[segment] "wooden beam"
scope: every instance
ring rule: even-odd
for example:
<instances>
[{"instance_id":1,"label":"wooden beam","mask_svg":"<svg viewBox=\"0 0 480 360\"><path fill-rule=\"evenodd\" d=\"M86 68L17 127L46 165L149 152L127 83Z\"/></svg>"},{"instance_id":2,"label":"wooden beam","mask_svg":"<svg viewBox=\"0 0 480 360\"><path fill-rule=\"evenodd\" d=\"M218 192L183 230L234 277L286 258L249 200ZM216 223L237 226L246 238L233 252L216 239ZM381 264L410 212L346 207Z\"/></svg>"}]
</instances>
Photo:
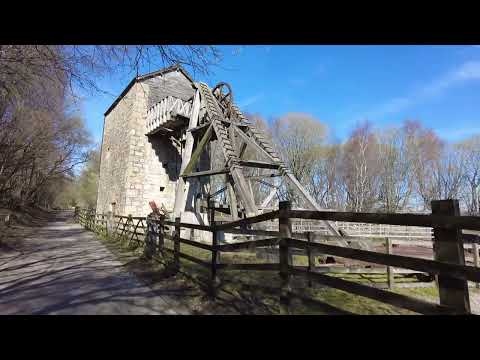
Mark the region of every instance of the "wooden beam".
<instances>
[{"instance_id":1,"label":"wooden beam","mask_svg":"<svg viewBox=\"0 0 480 360\"><path fill-rule=\"evenodd\" d=\"M209 194L209 198L213 198L222 193L228 188L225 186L214 193L210 195Z\"/></svg>"},{"instance_id":2,"label":"wooden beam","mask_svg":"<svg viewBox=\"0 0 480 360\"><path fill-rule=\"evenodd\" d=\"M218 230L222 230L231 229L236 227L240 227L255 223L261 222L274 219L278 217L279 212L278 210L270 212L251 217L228 223L217 225L216 229Z\"/></svg>"},{"instance_id":3,"label":"wooden beam","mask_svg":"<svg viewBox=\"0 0 480 360\"><path fill-rule=\"evenodd\" d=\"M290 210L290 216L294 218L324 220L348 222L353 222L396 225L413 226L452 229L457 228L475 230L480 230L480 217L474 216L425 215L415 214L383 213L371 213L349 212L323 211L297 210Z\"/></svg>"},{"instance_id":4,"label":"wooden beam","mask_svg":"<svg viewBox=\"0 0 480 360\"><path fill-rule=\"evenodd\" d=\"M232 179L234 184L237 188L239 196L242 201L248 216L251 216L257 214L257 208L254 201L250 195L247 182L244 177L241 167L232 166L230 171Z\"/></svg>"},{"instance_id":5,"label":"wooden beam","mask_svg":"<svg viewBox=\"0 0 480 360\"><path fill-rule=\"evenodd\" d=\"M183 178L202 177L207 176L211 176L220 174L224 174L229 172L229 169L225 168L221 169L216 169L204 171L196 172L194 173L184 174L180 176Z\"/></svg>"},{"instance_id":6,"label":"wooden beam","mask_svg":"<svg viewBox=\"0 0 480 360\"><path fill-rule=\"evenodd\" d=\"M474 243L473 246L473 254L474 266L478 268L480 268L480 262L479 249L479 245L476 243ZM480 282L477 282L476 284L476 288L479 289L480 289Z\"/></svg>"},{"instance_id":7,"label":"wooden beam","mask_svg":"<svg viewBox=\"0 0 480 360\"><path fill-rule=\"evenodd\" d=\"M200 130L205 129L208 125L209 127L210 123L204 123L206 124L202 124L202 125L187 129L187 132L195 133L199 131Z\"/></svg>"},{"instance_id":8,"label":"wooden beam","mask_svg":"<svg viewBox=\"0 0 480 360\"><path fill-rule=\"evenodd\" d=\"M216 269L220 269L225 271L232 270L242 270L263 271L261 270L268 271L276 271L279 269L279 265L275 263L264 263L262 264L259 263L255 264L218 264Z\"/></svg>"},{"instance_id":9,"label":"wooden beam","mask_svg":"<svg viewBox=\"0 0 480 360\"><path fill-rule=\"evenodd\" d=\"M271 173L273 174L257 175L247 176L244 178L249 179L256 180L260 179L269 178L281 177L285 175L277 174L275 174Z\"/></svg>"},{"instance_id":10,"label":"wooden beam","mask_svg":"<svg viewBox=\"0 0 480 360\"><path fill-rule=\"evenodd\" d=\"M434 228L434 260L465 266L465 257L461 229L448 229ZM466 314L471 313L469 298L469 294L468 283L466 279L460 279L451 277L448 273L439 273L437 282L438 281L440 304L453 307ZM431 201L432 214L459 216L460 212L458 200L441 200L437 201Z\"/></svg>"},{"instance_id":11,"label":"wooden beam","mask_svg":"<svg viewBox=\"0 0 480 360\"><path fill-rule=\"evenodd\" d=\"M238 157L241 159L243 156L245 152L247 147L247 143L245 142L243 142L239 149Z\"/></svg>"},{"instance_id":12,"label":"wooden beam","mask_svg":"<svg viewBox=\"0 0 480 360\"><path fill-rule=\"evenodd\" d=\"M402 308L404 308L422 314L455 314L455 309L440 305L423 301L403 295L364 285L334 277L318 273L310 273L306 270L296 268L292 268L291 273L295 275L300 275L307 276L311 279L321 284L361 296Z\"/></svg>"},{"instance_id":13,"label":"wooden beam","mask_svg":"<svg viewBox=\"0 0 480 360\"><path fill-rule=\"evenodd\" d=\"M444 273L451 277L464 280L476 281L480 281L480 269L470 266L465 266L454 264L441 262L433 260L398 255L379 253L371 251L318 243L309 243L305 241L293 239L289 238L288 243L292 248L306 249L310 247L319 251L325 254L337 256L372 263L403 268L434 274Z\"/></svg>"},{"instance_id":14,"label":"wooden beam","mask_svg":"<svg viewBox=\"0 0 480 360\"><path fill-rule=\"evenodd\" d=\"M232 216L234 220L238 220L238 210L237 206L238 206L237 202L237 198L234 189L234 185L230 176L227 175L227 182L228 194L230 201L230 208Z\"/></svg>"},{"instance_id":15,"label":"wooden beam","mask_svg":"<svg viewBox=\"0 0 480 360\"><path fill-rule=\"evenodd\" d=\"M234 126L236 131L245 142L246 143L252 146L257 152L261 154L266 158L272 161L275 161L272 156L265 151L261 146L257 144L255 140L252 139L247 135L239 128L235 125L232 126Z\"/></svg>"},{"instance_id":16,"label":"wooden beam","mask_svg":"<svg viewBox=\"0 0 480 360\"><path fill-rule=\"evenodd\" d=\"M250 167L260 168L273 169L279 169L279 165L277 164L259 161L253 160L240 160L239 163L241 166Z\"/></svg>"},{"instance_id":17,"label":"wooden beam","mask_svg":"<svg viewBox=\"0 0 480 360\"><path fill-rule=\"evenodd\" d=\"M218 248L219 251L224 252L232 252L240 250L250 249L254 249L260 247L269 246L273 246L278 245L279 241L280 241L279 238L273 238L269 239L265 239L252 241L248 241L239 243L220 245Z\"/></svg>"},{"instance_id":18,"label":"wooden beam","mask_svg":"<svg viewBox=\"0 0 480 360\"><path fill-rule=\"evenodd\" d=\"M277 188L275 187L274 187L266 198L261 205L262 208L267 206L273 198L277 192Z\"/></svg>"},{"instance_id":19,"label":"wooden beam","mask_svg":"<svg viewBox=\"0 0 480 360\"><path fill-rule=\"evenodd\" d=\"M188 192L189 184L186 184L183 178L179 177L177 185L175 198L174 209L174 216L177 217L185 210L186 200L186 193ZM191 132L187 132L184 152L182 158L182 162L180 170L180 174L184 173L187 166L191 160L194 141L193 136ZM199 114L201 102L200 95L199 91L197 90L194 97L193 106L189 123L189 129L195 128L197 126L199 119Z\"/></svg>"},{"instance_id":20,"label":"wooden beam","mask_svg":"<svg viewBox=\"0 0 480 360\"><path fill-rule=\"evenodd\" d=\"M294 175L288 172L286 175L287 178L290 182L302 195L308 204L316 210L321 211L320 207L316 202L310 195L303 187L299 182ZM324 223L333 235L341 236L341 235L337 229L327 221L324 222Z\"/></svg>"},{"instance_id":21,"label":"wooden beam","mask_svg":"<svg viewBox=\"0 0 480 360\"><path fill-rule=\"evenodd\" d=\"M200 141L191 157L191 159L188 164L185 168L181 175L186 174L187 174L191 172L198 161L202 152L204 149L206 145L212 136L213 132L213 127L211 123L210 125Z\"/></svg>"}]
</instances>

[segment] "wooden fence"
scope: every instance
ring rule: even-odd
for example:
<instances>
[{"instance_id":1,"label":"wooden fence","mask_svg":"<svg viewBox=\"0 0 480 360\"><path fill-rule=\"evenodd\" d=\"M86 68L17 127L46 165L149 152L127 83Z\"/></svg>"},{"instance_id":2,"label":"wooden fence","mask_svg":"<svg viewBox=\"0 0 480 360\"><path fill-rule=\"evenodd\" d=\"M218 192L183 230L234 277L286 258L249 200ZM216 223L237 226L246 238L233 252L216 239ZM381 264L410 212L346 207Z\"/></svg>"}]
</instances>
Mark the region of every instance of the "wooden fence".
<instances>
[{"instance_id":1,"label":"wooden fence","mask_svg":"<svg viewBox=\"0 0 480 360\"><path fill-rule=\"evenodd\" d=\"M126 240L129 244L134 242L138 245L143 245L146 234L146 217L121 216L110 214L99 214L95 212L95 209L76 209L75 212L74 217L81 225L90 230L103 235Z\"/></svg>"},{"instance_id":2,"label":"wooden fence","mask_svg":"<svg viewBox=\"0 0 480 360\"><path fill-rule=\"evenodd\" d=\"M284 312L288 311L291 276L305 277L310 281L422 314L471 314L470 307L468 281L480 283L478 243L473 243L475 266L466 266L465 261L463 229L480 231L480 217L460 216L457 200L432 201L432 214L425 215L409 214L389 214L296 210L292 210L290 202L281 202L278 210L228 223L215 222L215 209L210 210L210 226L182 223L179 217L172 221L161 218L114 217L119 220L113 234L130 234L133 239L141 222L146 222L142 232L146 254L150 256L157 250L162 253L167 250L173 254L173 264L176 269L180 269L180 258L193 262L210 270L211 293L215 294L219 272L233 270L278 271L281 279L280 299ZM308 219L424 227L433 227L433 240L434 260L399 255L388 253L393 243L387 240L387 253L383 253L349 247L328 244L329 240L340 238L311 233L297 234L292 231L292 219ZM435 277L439 291L439 304L433 303L329 275L315 270L314 257L319 254L335 256L385 266L389 269L402 268L428 274ZM223 252L232 252L266 247L276 247L278 252L278 262L273 263L243 264L221 263L218 256ZM266 239L227 244L219 244L218 240L220 232L266 236ZM212 232L211 244L180 238L181 228L194 229ZM208 262L185 253L181 251L181 243L211 252L211 260ZM254 230L251 225L278 219L278 231ZM308 266L293 266L293 255L301 251L308 256ZM98 215L90 214L78 216L80 222L86 227L92 229ZM173 241L173 250L165 248L165 240ZM390 269L388 278L391 282L394 274ZM165 230L169 227L175 230L170 234ZM355 240L347 237L340 239Z\"/></svg>"}]
</instances>

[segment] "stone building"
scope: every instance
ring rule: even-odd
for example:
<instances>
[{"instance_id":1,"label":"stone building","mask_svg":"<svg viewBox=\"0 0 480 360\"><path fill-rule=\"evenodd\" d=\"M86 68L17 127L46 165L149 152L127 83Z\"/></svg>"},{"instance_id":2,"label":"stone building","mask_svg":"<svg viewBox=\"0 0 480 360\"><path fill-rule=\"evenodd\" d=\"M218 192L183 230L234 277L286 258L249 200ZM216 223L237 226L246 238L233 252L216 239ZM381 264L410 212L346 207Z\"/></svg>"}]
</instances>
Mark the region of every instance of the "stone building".
<instances>
[{"instance_id":1,"label":"stone building","mask_svg":"<svg viewBox=\"0 0 480 360\"><path fill-rule=\"evenodd\" d=\"M159 207L163 205L167 210L172 211L175 199L175 190L181 164L181 156L178 147L164 134L147 134L147 111L163 100L180 99L181 106L189 106L195 93L192 77L180 66L173 66L134 78L112 104L105 113L101 153L101 158L97 205L97 212L102 213L113 211L120 215L145 216L151 212L148 202L154 200Z\"/></svg>"}]
</instances>

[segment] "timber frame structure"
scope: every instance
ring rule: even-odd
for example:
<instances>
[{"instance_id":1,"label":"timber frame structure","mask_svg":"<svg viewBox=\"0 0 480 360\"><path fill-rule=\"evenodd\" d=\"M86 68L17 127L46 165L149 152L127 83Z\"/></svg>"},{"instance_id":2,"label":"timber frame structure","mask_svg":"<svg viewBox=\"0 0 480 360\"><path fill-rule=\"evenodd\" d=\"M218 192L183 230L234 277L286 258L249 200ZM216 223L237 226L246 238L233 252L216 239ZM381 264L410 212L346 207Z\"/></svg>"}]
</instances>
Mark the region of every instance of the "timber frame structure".
<instances>
[{"instance_id":1,"label":"timber frame structure","mask_svg":"<svg viewBox=\"0 0 480 360\"><path fill-rule=\"evenodd\" d=\"M192 100L187 102L168 96L150 108L147 113L147 136L159 134L168 138L179 147L181 154L181 167L175 195L174 216L177 217L186 210L188 191L195 193L188 198L196 200L202 199L201 205L210 207L216 196L225 192L228 196L228 205L217 210L230 215L233 221L243 217L255 216L267 210L269 204L277 194L278 186L267 181L266 177L280 179L281 185L284 181L302 197L306 205L313 210L322 210L300 183L281 159L264 133L247 119L234 102L232 89L229 84L222 82L211 89L206 83L193 83L195 94ZM199 167L202 155L212 159L210 144L215 140L223 155L223 166L212 168L212 160L208 169ZM224 175L224 187L212 193L201 185L201 179L212 177L218 175ZM271 188L271 192L257 203L251 185L251 180L259 181ZM271 169L268 175L246 177L246 169ZM325 225L333 235L341 235L337 229L326 220ZM247 148L255 154L254 158L245 156ZM200 212L197 203L193 206L195 212Z\"/></svg>"}]
</instances>

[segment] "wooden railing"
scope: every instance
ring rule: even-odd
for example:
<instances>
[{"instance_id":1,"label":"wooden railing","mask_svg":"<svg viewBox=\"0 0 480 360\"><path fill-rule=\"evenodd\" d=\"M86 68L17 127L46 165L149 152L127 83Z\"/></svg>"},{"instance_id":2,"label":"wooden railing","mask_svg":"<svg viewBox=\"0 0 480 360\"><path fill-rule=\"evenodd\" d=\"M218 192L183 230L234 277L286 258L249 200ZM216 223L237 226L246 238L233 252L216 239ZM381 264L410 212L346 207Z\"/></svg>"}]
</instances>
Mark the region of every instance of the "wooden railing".
<instances>
[{"instance_id":1,"label":"wooden railing","mask_svg":"<svg viewBox=\"0 0 480 360\"><path fill-rule=\"evenodd\" d=\"M304 277L313 282L423 314L470 314L470 308L468 281L480 283L480 270L478 266L478 243L473 244L475 262L476 266L466 266L465 262L462 229L480 230L480 217L459 216L458 201L454 200L432 201L432 215L357 213L322 211L292 210L289 202L281 202L279 210L227 223L215 223L215 210L210 212L210 226L182 223L178 217L173 221L151 217L144 218L116 217L118 226L129 221L130 226L134 226L135 218L138 222L145 221L147 230L143 231L146 255L151 256L156 252L173 254L173 267L179 270L181 258L193 262L210 270L210 290L214 296L217 288L219 271L239 270L278 271L282 282L280 298L283 309L288 312L291 276ZM310 219L433 227L433 240L434 260L378 252L328 244L329 240L341 238L310 233L296 234L292 232L292 219ZM335 256L384 266L407 269L429 274L435 277L439 288L439 304L433 303L370 286L328 275L315 270L314 256L319 254ZM223 252L232 252L266 247L278 249L278 262L272 263L236 264L219 262L219 255ZM221 232L226 233L267 236L265 239L226 244L219 244L218 239ZM182 228L211 232L212 240L210 244L182 238L180 234ZM181 243L211 252L211 257L209 262L181 251ZM278 231L252 230L251 225L278 218ZM303 251L308 256L308 266L293 266L293 255ZM173 242L173 249L166 248L165 240ZM87 221L85 227L91 226L91 221ZM340 239L354 240L354 238L345 237ZM128 231L123 227L122 234ZM389 279L393 276L389 270ZM135 235L136 229L130 234Z\"/></svg>"},{"instance_id":2,"label":"wooden railing","mask_svg":"<svg viewBox=\"0 0 480 360\"><path fill-rule=\"evenodd\" d=\"M127 241L130 243L134 242L140 245L144 244L146 233L146 217L121 216L110 214L104 214L96 213L94 209L76 209L74 217L81 225L90 230L100 234L114 238L120 238Z\"/></svg>"},{"instance_id":3,"label":"wooden railing","mask_svg":"<svg viewBox=\"0 0 480 360\"><path fill-rule=\"evenodd\" d=\"M170 96L168 96L150 108L147 112L146 127L148 133L152 133L160 127L166 125L166 123L177 115L180 115L189 119L192 108L192 103L181 99Z\"/></svg>"}]
</instances>

